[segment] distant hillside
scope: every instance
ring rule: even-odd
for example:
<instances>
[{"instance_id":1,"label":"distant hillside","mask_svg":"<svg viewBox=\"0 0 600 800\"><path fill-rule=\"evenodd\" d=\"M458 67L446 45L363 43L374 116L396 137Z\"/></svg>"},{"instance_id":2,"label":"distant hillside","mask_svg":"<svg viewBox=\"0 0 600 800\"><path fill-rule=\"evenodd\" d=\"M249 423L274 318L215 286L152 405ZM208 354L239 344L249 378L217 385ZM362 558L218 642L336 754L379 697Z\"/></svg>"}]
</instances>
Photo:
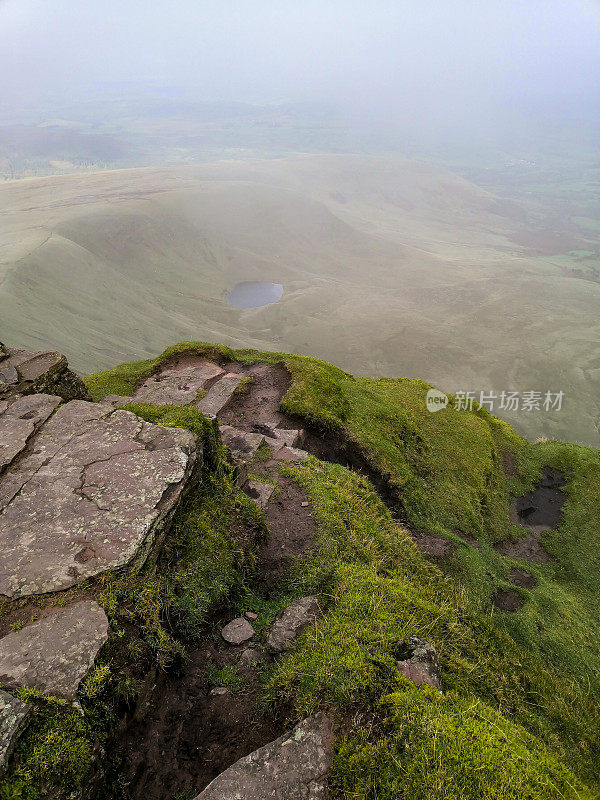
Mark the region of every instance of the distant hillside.
<instances>
[{"instance_id":1,"label":"distant hillside","mask_svg":"<svg viewBox=\"0 0 600 800\"><path fill-rule=\"evenodd\" d=\"M217 339L233 345L311 353L360 374L419 376L447 391L564 391L562 411L518 413L496 409L524 433L600 444L600 362L598 358L600 287L590 266L579 269L566 251L576 245L590 252L594 243L551 231L514 202L508 202L439 167L421 163L364 156L305 156L264 161L222 162L197 167L127 170L9 182L1 184L0 325L4 340L34 347L51 346L67 353L76 369L87 372L130 358L150 355L176 339ZM229 307L224 297L237 282L259 280L281 283L285 292L279 304L245 311ZM565 257L547 255L564 247Z\"/></svg>"}]
</instances>

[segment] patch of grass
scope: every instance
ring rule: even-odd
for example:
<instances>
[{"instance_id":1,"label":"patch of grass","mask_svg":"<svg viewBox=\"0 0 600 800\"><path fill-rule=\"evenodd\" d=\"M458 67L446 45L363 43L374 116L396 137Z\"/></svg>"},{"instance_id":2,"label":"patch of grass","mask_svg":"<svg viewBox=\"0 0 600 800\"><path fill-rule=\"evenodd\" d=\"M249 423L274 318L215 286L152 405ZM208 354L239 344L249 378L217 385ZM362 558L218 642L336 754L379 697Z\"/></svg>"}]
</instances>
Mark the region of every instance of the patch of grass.
<instances>
[{"instance_id":1,"label":"patch of grass","mask_svg":"<svg viewBox=\"0 0 600 800\"><path fill-rule=\"evenodd\" d=\"M336 755L332 781L338 797L350 800L396 800L400 798L419 800L553 800L558 797L573 800L591 800L596 796L529 734L480 701L463 699L450 692L443 697L429 687L420 690L410 684L380 701L385 717L383 737L372 742L365 731L343 742Z\"/></svg>"},{"instance_id":2,"label":"patch of grass","mask_svg":"<svg viewBox=\"0 0 600 800\"><path fill-rule=\"evenodd\" d=\"M214 664L209 664L206 669L206 674L208 679L212 686L217 687L226 687L235 693L244 687L245 681L243 677L239 673L236 667L231 665L227 665L221 668L216 667Z\"/></svg>"},{"instance_id":3,"label":"patch of grass","mask_svg":"<svg viewBox=\"0 0 600 800\"><path fill-rule=\"evenodd\" d=\"M93 743L93 733L87 720L69 704L62 700L44 696L37 692L24 689L19 692L20 698L32 706L33 719L17 743L11 769L2 779L2 798L20 798L24 800L39 800L43 797L53 796L53 792L58 790L75 791L83 785L90 769Z\"/></svg>"},{"instance_id":4,"label":"patch of grass","mask_svg":"<svg viewBox=\"0 0 600 800\"><path fill-rule=\"evenodd\" d=\"M367 480L339 466L309 460L287 472L302 484L315 511L319 526L314 550L299 560L289 578L288 588L295 597L319 591L330 610L296 642L287 656L270 670L264 687L266 701L291 703L299 716L307 715L324 703L332 703L346 711L358 705L376 707L382 697L397 691L402 679L394 663L398 640L414 634L433 643L439 654L445 689L464 699L482 701L509 720L524 727L570 768L588 783L597 780L600 716L592 686L565 678L550 668L535 654L515 642L493 616L483 615L460 586L423 558L405 532L395 522ZM380 797L375 792L364 797Z\"/></svg>"}]
</instances>

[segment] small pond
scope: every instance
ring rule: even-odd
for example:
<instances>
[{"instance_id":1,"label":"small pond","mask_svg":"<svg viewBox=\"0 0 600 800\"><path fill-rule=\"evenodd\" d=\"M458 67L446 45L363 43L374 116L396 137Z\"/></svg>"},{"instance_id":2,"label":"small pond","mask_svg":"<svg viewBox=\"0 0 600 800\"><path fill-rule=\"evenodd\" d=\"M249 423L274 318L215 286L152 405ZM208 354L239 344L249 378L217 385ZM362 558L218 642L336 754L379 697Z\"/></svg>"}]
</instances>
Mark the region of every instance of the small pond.
<instances>
[{"instance_id":1,"label":"small pond","mask_svg":"<svg viewBox=\"0 0 600 800\"><path fill-rule=\"evenodd\" d=\"M239 309L244 309L255 308L278 302L283 295L283 287L281 284L266 282L242 282L235 285L231 291L226 295L226 301L231 305Z\"/></svg>"}]
</instances>

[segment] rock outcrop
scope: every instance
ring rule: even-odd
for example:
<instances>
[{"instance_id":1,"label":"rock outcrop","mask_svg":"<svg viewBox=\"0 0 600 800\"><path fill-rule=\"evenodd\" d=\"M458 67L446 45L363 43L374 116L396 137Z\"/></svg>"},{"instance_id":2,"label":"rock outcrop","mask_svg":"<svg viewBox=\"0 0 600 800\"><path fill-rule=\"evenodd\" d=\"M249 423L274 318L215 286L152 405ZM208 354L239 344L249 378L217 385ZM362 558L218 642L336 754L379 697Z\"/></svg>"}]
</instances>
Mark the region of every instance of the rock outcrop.
<instances>
[{"instance_id":1,"label":"rock outcrop","mask_svg":"<svg viewBox=\"0 0 600 800\"><path fill-rule=\"evenodd\" d=\"M0 777L5 770L16 741L26 724L32 707L4 691L0 690Z\"/></svg>"},{"instance_id":2,"label":"rock outcrop","mask_svg":"<svg viewBox=\"0 0 600 800\"><path fill-rule=\"evenodd\" d=\"M302 634L308 627L312 623L322 615L317 596L308 596L295 601L278 615L270 630L267 640L267 646L273 651L279 653L288 649L298 636Z\"/></svg>"},{"instance_id":3,"label":"rock outcrop","mask_svg":"<svg viewBox=\"0 0 600 800\"><path fill-rule=\"evenodd\" d=\"M97 404L76 400L63 405L35 433L27 445L0 476L0 593L11 598L65 589L84 578L131 563L142 564L167 523L199 460L199 446L194 435L186 430L149 424L129 412L114 411ZM56 398L38 401L50 405Z\"/></svg>"},{"instance_id":4,"label":"rock outcrop","mask_svg":"<svg viewBox=\"0 0 600 800\"><path fill-rule=\"evenodd\" d=\"M0 401L26 394L45 393L59 396L65 401L76 399L90 399L87 389L79 377L69 369L66 356L53 351L34 351L0 346Z\"/></svg>"},{"instance_id":5,"label":"rock outcrop","mask_svg":"<svg viewBox=\"0 0 600 800\"><path fill-rule=\"evenodd\" d=\"M430 643L416 636L412 636L400 641L398 648L400 659L397 663L399 671L417 685L428 684L441 691L442 687L440 669L436 650Z\"/></svg>"},{"instance_id":6,"label":"rock outcrop","mask_svg":"<svg viewBox=\"0 0 600 800\"><path fill-rule=\"evenodd\" d=\"M285 800L324 800L328 795L328 776L332 761L332 722L325 714L319 713L297 725L293 730L238 761L216 778L197 796L196 800Z\"/></svg>"},{"instance_id":7,"label":"rock outcrop","mask_svg":"<svg viewBox=\"0 0 600 800\"><path fill-rule=\"evenodd\" d=\"M24 686L35 688L46 694L70 700L74 700L79 685L92 666L98 652L108 637L108 620L103 609L94 601L84 600L36 620L23 628L0 639L0 684L12 688Z\"/></svg>"}]
</instances>

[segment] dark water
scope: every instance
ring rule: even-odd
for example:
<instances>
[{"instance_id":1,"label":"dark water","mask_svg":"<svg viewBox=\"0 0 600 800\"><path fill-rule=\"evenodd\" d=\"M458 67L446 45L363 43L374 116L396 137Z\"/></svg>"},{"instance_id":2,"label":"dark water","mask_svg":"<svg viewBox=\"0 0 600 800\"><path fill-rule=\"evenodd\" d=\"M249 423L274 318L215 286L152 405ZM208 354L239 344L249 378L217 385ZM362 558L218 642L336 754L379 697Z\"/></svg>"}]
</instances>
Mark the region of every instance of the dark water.
<instances>
[{"instance_id":1,"label":"dark water","mask_svg":"<svg viewBox=\"0 0 600 800\"><path fill-rule=\"evenodd\" d=\"M241 309L255 308L278 302L281 298L283 294L283 287L281 284L266 282L242 282L235 285L231 291L226 297L227 302L234 307Z\"/></svg>"}]
</instances>

